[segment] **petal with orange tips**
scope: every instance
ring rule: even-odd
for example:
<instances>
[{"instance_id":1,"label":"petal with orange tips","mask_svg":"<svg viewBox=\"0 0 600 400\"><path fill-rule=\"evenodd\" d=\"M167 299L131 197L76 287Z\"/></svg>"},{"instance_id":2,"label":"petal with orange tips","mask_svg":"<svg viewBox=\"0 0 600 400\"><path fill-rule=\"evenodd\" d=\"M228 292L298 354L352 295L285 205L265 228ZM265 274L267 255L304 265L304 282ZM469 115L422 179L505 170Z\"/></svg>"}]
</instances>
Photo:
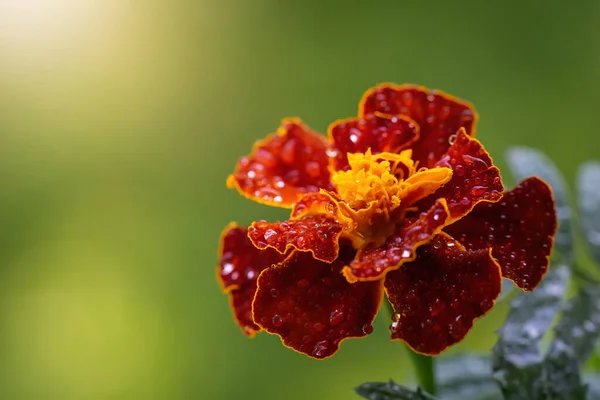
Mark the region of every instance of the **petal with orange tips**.
<instances>
[{"instance_id":1,"label":"petal with orange tips","mask_svg":"<svg viewBox=\"0 0 600 400\"><path fill-rule=\"evenodd\" d=\"M413 121L405 117L394 116L378 113L366 115L362 118L354 118L337 121L331 125L328 130L329 139L332 144L333 155L331 161L334 170L346 170L350 168L347 158L347 153L364 153L370 148L373 155L383 152L395 153L402 149L407 147L419 137L418 127Z\"/></svg>"},{"instance_id":2,"label":"petal with orange tips","mask_svg":"<svg viewBox=\"0 0 600 400\"><path fill-rule=\"evenodd\" d=\"M282 261L285 256L272 249L260 250L255 247L247 236L247 228L231 224L222 232L219 254L219 265L217 271L218 279L223 289L229 296L235 320L245 334L251 337L261 329L254 322L251 311L251 306L257 289L256 282L260 273L267 268Z\"/></svg>"},{"instance_id":3,"label":"petal with orange tips","mask_svg":"<svg viewBox=\"0 0 600 400\"><path fill-rule=\"evenodd\" d=\"M339 348L341 341L348 338L363 337L372 332L372 324L380 306L383 296L383 281L349 284L340 273L341 267L353 257L355 251L350 247L343 246L341 251L340 258L331 264L314 259L310 253L296 252L281 264L263 271L258 279L258 289L253 305L253 315L258 324L268 332L280 336L284 345L313 358L322 359L332 356Z\"/></svg>"},{"instance_id":4,"label":"petal with orange tips","mask_svg":"<svg viewBox=\"0 0 600 400\"><path fill-rule=\"evenodd\" d=\"M339 239L343 229L342 225L336 222L334 217L322 214L304 216L299 219L270 223L263 221L254 222L248 229L248 236L254 245L260 249L273 248L282 253L293 250L310 251L316 259L328 262L332 262L338 257Z\"/></svg>"},{"instance_id":5,"label":"petal with orange tips","mask_svg":"<svg viewBox=\"0 0 600 400\"><path fill-rule=\"evenodd\" d=\"M314 132L304 125L297 119L285 119L276 133L269 136L265 139L256 143L251 154L240 159L233 174L228 177L227 184L229 188L236 188L242 195L260 203L289 208L305 193L317 192L322 188L331 190L330 176L328 168L327 142L324 137Z\"/></svg>"},{"instance_id":6,"label":"petal with orange tips","mask_svg":"<svg viewBox=\"0 0 600 400\"><path fill-rule=\"evenodd\" d=\"M533 177L522 182L512 190L505 193L504 197L497 203L482 203L476 206L471 213L455 223L445 228L445 231L461 242L467 249L474 250L492 248L492 254L501 267L503 276L514 281L517 286L524 290L533 290L540 282L548 268L550 255L557 226L557 218L551 188L539 178Z\"/></svg>"},{"instance_id":7,"label":"petal with orange tips","mask_svg":"<svg viewBox=\"0 0 600 400\"><path fill-rule=\"evenodd\" d=\"M494 165L492 160L479 141L470 137L461 128L447 154L435 164L439 167L452 168L452 179L427 199L423 200L421 207L426 207L438 198L446 198L452 221L457 220L472 210L474 206L480 202L496 202L501 198L504 190L499 169Z\"/></svg>"},{"instance_id":8,"label":"petal with orange tips","mask_svg":"<svg viewBox=\"0 0 600 400\"><path fill-rule=\"evenodd\" d=\"M472 327L474 320L482 316L491 309L501 290L501 275L499 267L491 256L489 249L473 251L464 249L458 242L443 233L437 236L429 243L419 248L417 258L399 269L388 274L385 279L385 288L387 296L395 311L390 329L392 338L405 341L415 352L436 356L450 346L461 341Z\"/></svg>"},{"instance_id":9,"label":"petal with orange tips","mask_svg":"<svg viewBox=\"0 0 600 400\"><path fill-rule=\"evenodd\" d=\"M369 90L364 94L359 107L359 117L364 117L370 114L379 113L409 117L419 125L420 131L420 137L411 146L414 152L414 158L421 167L431 168L442 155L446 153L450 145L449 141L451 136L457 133L458 129L463 127L470 136L474 134L477 118L477 114L473 106L469 103L440 91L429 89L421 86L409 85L381 84Z\"/></svg>"},{"instance_id":10,"label":"petal with orange tips","mask_svg":"<svg viewBox=\"0 0 600 400\"><path fill-rule=\"evenodd\" d=\"M378 280L382 278L386 273L399 268L403 263L413 260L416 256L416 252L418 247L428 242L445 227L450 216L444 199L439 199L429 210L413 217L407 217L397 229L396 233L390 237L382 246L370 245L360 250L353 261L343 269L343 273L349 282Z\"/></svg>"}]
</instances>

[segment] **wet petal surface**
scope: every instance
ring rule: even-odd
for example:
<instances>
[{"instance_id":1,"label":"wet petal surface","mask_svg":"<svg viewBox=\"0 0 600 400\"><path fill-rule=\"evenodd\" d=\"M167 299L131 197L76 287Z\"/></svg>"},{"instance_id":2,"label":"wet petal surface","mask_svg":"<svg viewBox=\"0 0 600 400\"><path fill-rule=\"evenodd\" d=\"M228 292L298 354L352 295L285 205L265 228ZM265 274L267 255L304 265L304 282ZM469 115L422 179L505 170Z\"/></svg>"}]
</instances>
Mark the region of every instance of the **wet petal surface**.
<instances>
[{"instance_id":1,"label":"wet petal surface","mask_svg":"<svg viewBox=\"0 0 600 400\"><path fill-rule=\"evenodd\" d=\"M439 167L452 168L452 179L429 198L424 200L422 207L427 206L439 198L446 198L452 220L457 220L472 210L474 206L480 202L496 202L501 198L504 190L499 169L493 165L493 161L480 142L470 137L461 129L447 153L435 165Z\"/></svg>"},{"instance_id":2,"label":"wet petal surface","mask_svg":"<svg viewBox=\"0 0 600 400\"><path fill-rule=\"evenodd\" d=\"M270 223L263 221L254 222L248 230L248 235L253 244L260 249L273 248L282 253L294 249L311 252L315 258L328 262L334 261L338 255L339 246L338 241L343 228L332 216L322 214L308 215L299 219Z\"/></svg>"},{"instance_id":3,"label":"wet petal surface","mask_svg":"<svg viewBox=\"0 0 600 400\"><path fill-rule=\"evenodd\" d=\"M257 142L251 154L240 159L233 174L227 180L228 187L235 188L244 196L261 203L284 207L291 207L303 194L311 192L318 192L321 187L332 191L328 166L327 143L324 137L312 131L297 119L285 119L277 133L268 136L265 140Z\"/></svg>"},{"instance_id":4,"label":"wet petal surface","mask_svg":"<svg viewBox=\"0 0 600 400\"><path fill-rule=\"evenodd\" d=\"M254 322L251 311L252 302L257 289L256 282L260 274L264 269L280 262L284 259L283 255L272 249L260 250L255 247L247 236L247 228L231 224L222 233L219 255L220 259L217 274L223 290L229 295L234 318L244 333L251 337L261 329Z\"/></svg>"},{"instance_id":5,"label":"wet petal surface","mask_svg":"<svg viewBox=\"0 0 600 400\"><path fill-rule=\"evenodd\" d=\"M388 297L396 313L390 328L392 339L399 339L404 341L414 350L420 353L435 355L463 339L471 328L475 319L480 317L491 309L501 289L501 276L499 267L491 256L489 250L467 251L453 239L446 235L438 235L429 243L419 248L417 257L414 261L405 264L401 268L386 275L385 288Z\"/></svg>"},{"instance_id":6,"label":"wet petal surface","mask_svg":"<svg viewBox=\"0 0 600 400\"><path fill-rule=\"evenodd\" d=\"M350 168L347 158L347 153L364 153L370 148L373 155L385 152L395 153L408 146L417 139L419 134L417 125L410 119L403 117L386 115L378 113L366 115L362 118L355 118L337 121L329 127L328 134L332 147L332 166L334 170L346 170Z\"/></svg>"},{"instance_id":7,"label":"wet petal surface","mask_svg":"<svg viewBox=\"0 0 600 400\"><path fill-rule=\"evenodd\" d=\"M462 219L447 227L445 231L461 242L468 249L483 249L491 247L493 250L492 254L497 260L502 269L503 276L514 281L516 285L525 290L532 290L538 285L548 268L549 258L557 225L555 208L551 190L546 183L535 177L527 179L505 194L501 201L494 203L481 203L470 213Z\"/></svg>"},{"instance_id":8,"label":"wet petal surface","mask_svg":"<svg viewBox=\"0 0 600 400\"><path fill-rule=\"evenodd\" d=\"M280 265L266 270L259 277L257 294L253 306L254 317L261 327L270 333L279 335L284 345L309 356L320 359L331 356L337 351L342 340L353 337L362 337L372 332L372 323L380 306L383 294L382 282L363 282L355 284L348 283L340 273L340 269L353 255L353 249L343 248L342 258L331 264L316 260L309 253L297 252Z\"/></svg>"},{"instance_id":9,"label":"wet petal surface","mask_svg":"<svg viewBox=\"0 0 600 400\"><path fill-rule=\"evenodd\" d=\"M393 235L381 246L369 246L359 251L355 259L348 266L343 268L343 273L349 282L366 281L380 279L388 272L399 268L403 263L413 260L416 256L417 248L430 240L446 226L449 215L445 200L441 199L428 210L415 217L407 218L398 228L397 233Z\"/></svg>"},{"instance_id":10,"label":"wet petal surface","mask_svg":"<svg viewBox=\"0 0 600 400\"><path fill-rule=\"evenodd\" d=\"M359 117L363 117L376 112L392 115L408 116L419 125L420 131L419 139L410 146L414 151L414 158L419 161L419 166L431 168L436 162L448 150L450 137L456 134L459 128L464 127L467 134L473 135L477 119L477 115L473 106L467 102L439 91L429 89L425 87L410 85L381 84L369 90L364 94L359 107Z\"/></svg>"}]
</instances>

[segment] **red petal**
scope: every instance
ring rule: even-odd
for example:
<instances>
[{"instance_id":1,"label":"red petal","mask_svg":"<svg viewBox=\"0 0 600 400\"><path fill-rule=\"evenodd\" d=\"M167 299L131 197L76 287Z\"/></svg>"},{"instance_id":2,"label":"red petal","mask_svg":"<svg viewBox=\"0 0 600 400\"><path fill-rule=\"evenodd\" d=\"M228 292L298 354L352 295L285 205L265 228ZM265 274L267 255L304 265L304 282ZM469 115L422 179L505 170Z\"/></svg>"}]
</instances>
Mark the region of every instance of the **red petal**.
<instances>
[{"instance_id":1,"label":"red petal","mask_svg":"<svg viewBox=\"0 0 600 400\"><path fill-rule=\"evenodd\" d=\"M264 221L254 222L248 230L248 236L258 249L275 248L278 252L283 253L289 250L297 249L303 251L310 251L316 259L328 262L334 261L338 255L339 246L338 242L342 231L342 226L333 217L322 214L306 216L296 220L289 220L285 222L268 223Z\"/></svg>"},{"instance_id":2,"label":"red petal","mask_svg":"<svg viewBox=\"0 0 600 400\"><path fill-rule=\"evenodd\" d=\"M363 118L355 118L337 121L328 128L328 135L336 156L331 159L334 170L345 170L349 169L347 153L364 153L370 148L373 154L384 152L390 152L395 153L402 149L407 147L419 137L418 128L413 120L403 117L386 115L378 113L367 115Z\"/></svg>"},{"instance_id":3,"label":"red petal","mask_svg":"<svg viewBox=\"0 0 600 400\"><path fill-rule=\"evenodd\" d=\"M233 174L227 180L228 187L235 187L244 196L261 203L284 207L289 207L305 193L318 192L320 188L332 190L328 168L328 158L326 152L327 142L324 137L312 131L296 119L288 119L283 121L277 133L269 136L265 140L257 142L249 156L240 159Z\"/></svg>"},{"instance_id":4,"label":"red petal","mask_svg":"<svg viewBox=\"0 0 600 400\"><path fill-rule=\"evenodd\" d=\"M538 285L548 268L549 258L553 243L553 238L557 228L556 212L550 187L538 178L534 177L526 180L510 191L497 203L481 203L468 215L444 229L451 235L460 241L466 248L475 250L493 247L492 254L501 267L503 276L514 281L516 285L525 290L532 290Z\"/></svg>"},{"instance_id":5,"label":"red petal","mask_svg":"<svg viewBox=\"0 0 600 400\"><path fill-rule=\"evenodd\" d=\"M388 298L396 313L390 329L393 339L403 340L416 352L433 355L439 354L448 347L462 340L471 328L475 319L479 318L491 309L501 289L501 277L499 268L491 256L489 250L467 251L457 242L446 235L438 235L432 242L419 248L417 259L386 275L385 287Z\"/></svg>"},{"instance_id":6,"label":"red petal","mask_svg":"<svg viewBox=\"0 0 600 400\"><path fill-rule=\"evenodd\" d=\"M369 246L359 251L355 260L342 270L349 282L379 280L388 272L397 269L406 262L413 260L416 256L416 251L418 247L428 242L446 226L449 215L445 200L440 199L427 211L414 218L407 218L398 229L396 234L392 235L382 247Z\"/></svg>"},{"instance_id":7,"label":"red petal","mask_svg":"<svg viewBox=\"0 0 600 400\"><path fill-rule=\"evenodd\" d=\"M331 264L316 260L309 253L297 252L280 265L265 270L259 277L257 294L253 304L254 318L261 327L270 333L279 335L284 345L309 356L320 359L329 357L337 351L342 340L352 337L363 337L372 332L372 324L381 303L383 294L382 281L349 284L340 273L340 269L353 255L353 249L344 248L342 258Z\"/></svg>"},{"instance_id":8,"label":"red petal","mask_svg":"<svg viewBox=\"0 0 600 400\"><path fill-rule=\"evenodd\" d=\"M416 121L420 129L420 137L412 146L414 159L419 161L421 167L431 168L440 157L448 150L450 137L458 132L459 128L464 127L469 135L474 135L475 125L478 117L473 106L467 102L439 91L429 89L424 87L409 85L381 84L369 90L364 94L359 107L359 117L378 112L386 114L406 116Z\"/></svg>"},{"instance_id":9,"label":"red petal","mask_svg":"<svg viewBox=\"0 0 600 400\"><path fill-rule=\"evenodd\" d=\"M426 206L439 198L446 198L451 217L454 222L472 210L474 206L480 202L497 202L501 197L504 190L499 169L494 165L492 160L479 141L470 137L461 128L447 154L436 163L436 167L447 167L453 170L452 179L427 199L423 200L421 207Z\"/></svg>"},{"instance_id":10,"label":"red petal","mask_svg":"<svg viewBox=\"0 0 600 400\"><path fill-rule=\"evenodd\" d=\"M260 327L255 324L251 312L251 307L256 291L256 282L262 270L282 261L284 256L272 249L260 250L255 247L247 236L247 229L232 224L225 228L222 234L219 255L218 279L224 291L229 294L231 306L234 314L234 318L245 334L252 337L256 332L260 331Z\"/></svg>"}]
</instances>

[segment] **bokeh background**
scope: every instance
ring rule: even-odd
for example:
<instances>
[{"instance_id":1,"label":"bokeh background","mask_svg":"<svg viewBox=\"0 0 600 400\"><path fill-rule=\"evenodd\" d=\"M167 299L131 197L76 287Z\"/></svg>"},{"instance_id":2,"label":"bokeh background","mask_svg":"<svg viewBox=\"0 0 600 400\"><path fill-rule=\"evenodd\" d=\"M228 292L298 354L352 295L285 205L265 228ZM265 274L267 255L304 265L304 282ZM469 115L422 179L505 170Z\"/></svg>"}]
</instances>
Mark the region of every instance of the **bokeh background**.
<instances>
[{"instance_id":1,"label":"bokeh background","mask_svg":"<svg viewBox=\"0 0 600 400\"><path fill-rule=\"evenodd\" d=\"M513 144L537 147L552 157L571 183L580 162L600 156L598 137L600 94L600 1L559 2L514 0L499 2L466 1L440 2L389 0L364 1L186 0L125 1L121 0L0 0L0 399L355 399L351 388L366 380L413 379L403 345L387 341L387 320L378 318L375 332L366 339L345 341L337 356L319 363L282 347L277 337L262 334L249 341L236 327L215 278L217 242L222 227L229 222L285 218L285 212L254 204L225 188L224 181L239 156L246 154L255 140L275 130L282 116L299 116L322 133L332 120L354 115L363 90L381 81L410 82L438 88L474 102L480 113L478 136L503 168L503 152ZM468 339L450 352L488 351L506 309L502 304L478 323Z\"/></svg>"}]
</instances>

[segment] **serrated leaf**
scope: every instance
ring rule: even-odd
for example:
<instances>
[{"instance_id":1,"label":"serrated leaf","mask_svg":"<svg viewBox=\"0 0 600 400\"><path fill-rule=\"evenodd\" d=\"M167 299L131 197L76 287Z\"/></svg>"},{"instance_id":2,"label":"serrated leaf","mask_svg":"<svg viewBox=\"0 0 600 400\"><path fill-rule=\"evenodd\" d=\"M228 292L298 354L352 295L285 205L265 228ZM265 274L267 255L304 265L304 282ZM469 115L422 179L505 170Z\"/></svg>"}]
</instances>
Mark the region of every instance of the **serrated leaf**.
<instances>
[{"instance_id":1,"label":"serrated leaf","mask_svg":"<svg viewBox=\"0 0 600 400\"><path fill-rule=\"evenodd\" d=\"M541 151L524 147L513 147L507 152L506 157L511 171L515 177L519 181L531 176L538 176L548 183L552 188L556 206L559 226L555 239L555 250L561 254L565 263L570 264L573 258L574 251L573 238L573 233L571 221L571 210L569 204L567 187L563 178L553 162Z\"/></svg>"},{"instance_id":2,"label":"serrated leaf","mask_svg":"<svg viewBox=\"0 0 600 400\"><path fill-rule=\"evenodd\" d=\"M555 329L555 337L550 347L545 363L547 386L547 397L554 398L585 399L586 388L582 381L579 373L580 369L592 353L597 342L600 337L600 288L595 286L582 289L578 296L569 301L561 318Z\"/></svg>"},{"instance_id":3,"label":"serrated leaf","mask_svg":"<svg viewBox=\"0 0 600 400\"><path fill-rule=\"evenodd\" d=\"M577 181L577 190L578 204L581 215L581 223L590 252L595 261L600 265L600 163L590 162L582 166L579 171Z\"/></svg>"},{"instance_id":4,"label":"serrated leaf","mask_svg":"<svg viewBox=\"0 0 600 400\"><path fill-rule=\"evenodd\" d=\"M355 392L363 398L371 400L437 400L437 398L427 393L420 388L412 389L406 387L398 384L392 380L387 383L365 383L356 388Z\"/></svg>"},{"instance_id":5,"label":"serrated leaf","mask_svg":"<svg viewBox=\"0 0 600 400\"><path fill-rule=\"evenodd\" d=\"M504 324L498 332L499 338L492 352L492 363L493 375L506 399L537 399L538 394L544 388L543 375L543 358L540 352L539 343L551 324L561 306L566 290L570 275L570 268L564 264L557 264L552 266L537 289L532 292L522 292L512 301L510 311Z\"/></svg>"},{"instance_id":6,"label":"serrated leaf","mask_svg":"<svg viewBox=\"0 0 600 400\"><path fill-rule=\"evenodd\" d=\"M502 394L499 389L491 374L492 371L490 358L486 356L472 355L460 355L452 357L440 357L436 359L436 375L438 383L438 395L445 400L462 400L466 399L475 400L503 400Z\"/></svg>"}]
</instances>

